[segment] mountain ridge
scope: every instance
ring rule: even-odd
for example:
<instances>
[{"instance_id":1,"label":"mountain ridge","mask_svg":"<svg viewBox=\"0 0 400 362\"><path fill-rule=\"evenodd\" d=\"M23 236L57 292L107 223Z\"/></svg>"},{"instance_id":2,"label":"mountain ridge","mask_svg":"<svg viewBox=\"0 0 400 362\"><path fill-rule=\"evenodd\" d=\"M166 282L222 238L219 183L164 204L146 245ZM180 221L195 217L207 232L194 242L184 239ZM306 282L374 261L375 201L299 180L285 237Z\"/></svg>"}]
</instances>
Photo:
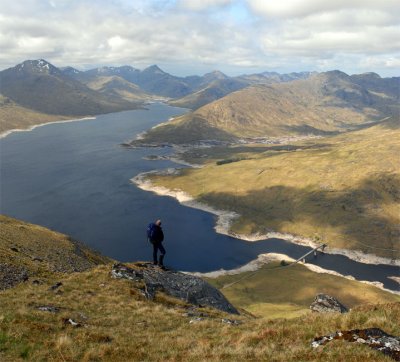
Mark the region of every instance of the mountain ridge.
<instances>
[{"instance_id":1,"label":"mountain ridge","mask_svg":"<svg viewBox=\"0 0 400 362\"><path fill-rule=\"evenodd\" d=\"M373 84L362 76L351 76L339 71L332 71L323 73L314 74L306 79L298 79L288 82L265 84L255 84L227 95L163 125L148 131L142 142L157 142L184 143L208 139L219 140L233 140L245 137L279 137L291 135L302 135L312 134L319 135L336 133L345 131L369 122L392 116L399 117L399 95L396 91L400 78L374 78ZM201 123L203 131L195 137L191 129L192 125ZM214 133L218 128L219 134ZM180 137L175 137L175 132Z\"/></svg>"}]
</instances>

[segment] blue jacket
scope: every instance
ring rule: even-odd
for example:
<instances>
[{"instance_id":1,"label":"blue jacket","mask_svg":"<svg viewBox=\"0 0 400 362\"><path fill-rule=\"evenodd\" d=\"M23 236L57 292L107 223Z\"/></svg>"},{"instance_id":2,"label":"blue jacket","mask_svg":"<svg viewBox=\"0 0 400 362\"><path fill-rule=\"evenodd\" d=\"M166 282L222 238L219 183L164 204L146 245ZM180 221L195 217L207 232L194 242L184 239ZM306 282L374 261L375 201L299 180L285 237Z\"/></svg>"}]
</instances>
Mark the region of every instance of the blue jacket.
<instances>
[{"instance_id":1,"label":"blue jacket","mask_svg":"<svg viewBox=\"0 0 400 362\"><path fill-rule=\"evenodd\" d=\"M150 239L151 242L161 242L164 240L164 236L163 231L161 227L155 224L153 224L153 231L152 236Z\"/></svg>"}]
</instances>

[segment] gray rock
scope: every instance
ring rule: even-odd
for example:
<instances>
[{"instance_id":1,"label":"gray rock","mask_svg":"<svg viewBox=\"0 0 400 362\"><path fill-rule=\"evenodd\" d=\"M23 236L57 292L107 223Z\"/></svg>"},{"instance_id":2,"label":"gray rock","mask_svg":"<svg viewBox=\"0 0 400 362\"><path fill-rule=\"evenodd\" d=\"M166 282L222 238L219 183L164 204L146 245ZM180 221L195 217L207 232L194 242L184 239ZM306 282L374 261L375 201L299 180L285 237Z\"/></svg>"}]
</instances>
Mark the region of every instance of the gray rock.
<instances>
[{"instance_id":1,"label":"gray rock","mask_svg":"<svg viewBox=\"0 0 400 362\"><path fill-rule=\"evenodd\" d=\"M238 320L226 319L221 319L221 322L227 324L234 325L238 325L242 324L242 321Z\"/></svg>"},{"instance_id":2,"label":"gray rock","mask_svg":"<svg viewBox=\"0 0 400 362\"><path fill-rule=\"evenodd\" d=\"M20 283L28 280L28 271L23 267L18 266L4 263L0 263L0 290L11 288Z\"/></svg>"},{"instance_id":3,"label":"gray rock","mask_svg":"<svg viewBox=\"0 0 400 362\"><path fill-rule=\"evenodd\" d=\"M53 285L48 289L51 290L56 290L64 284L61 282L57 282L57 283Z\"/></svg>"},{"instance_id":4,"label":"gray rock","mask_svg":"<svg viewBox=\"0 0 400 362\"><path fill-rule=\"evenodd\" d=\"M167 270L165 271L150 264L141 264L142 270L136 270L128 267L122 264L115 264L112 269L111 274L114 278L122 278L136 281L143 280L145 284L145 294L148 299L154 299L156 291L160 290L167 294L185 301L194 305L207 306L221 310L228 313L239 314L235 307L227 300L221 292L206 282L201 278L175 271Z\"/></svg>"},{"instance_id":5,"label":"gray rock","mask_svg":"<svg viewBox=\"0 0 400 362\"><path fill-rule=\"evenodd\" d=\"M343 313L348 312L348 309L335 298L328 295L324 294L321 293L316 295L314 302L310 305L310 309L315 312L323 313L336 312Z\"/></svg>"},{"instance_id":6,"label":"gray rock","mask_svg":"<svg viewBox=\"0 0 400 362\"><path fill-rule=\"evenodd\" d=\"M56 313L60 312L61 308L56 306L50 305L41 305L34 307L38 310L52 313Z\"/></svg>"},{"instance_id":7,"label":"gray rock","mask_svg":"<svg viewBox=\"0 0 400 362\"><path fill-rule=\"evenodd\" d=\"M138 281L143 280L143 273L137 270L128 267L120 263L116 264L114 264L111 271L111 275L113 278L122 279L126 279L134 281Z\"/></svg>"}]
</instances>

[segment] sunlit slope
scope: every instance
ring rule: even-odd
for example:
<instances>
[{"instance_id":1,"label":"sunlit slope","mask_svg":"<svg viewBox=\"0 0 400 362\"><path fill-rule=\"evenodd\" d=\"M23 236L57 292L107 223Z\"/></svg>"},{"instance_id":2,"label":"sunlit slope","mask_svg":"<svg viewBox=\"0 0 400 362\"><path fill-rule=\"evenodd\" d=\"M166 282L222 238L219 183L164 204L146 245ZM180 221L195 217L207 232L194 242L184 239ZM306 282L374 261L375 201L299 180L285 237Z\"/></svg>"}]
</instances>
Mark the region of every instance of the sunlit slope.
<instances>
[{"instance_id":1,"label":"sunlit slope","mask_svg":"<svg viewBox=\"0 0 400 362\"><path fill-rule=\"evenodd\" d=\"M177 188L185 191L202 201L222 209L237 211L241 216L232 226L232 231L246 234L273 230L290 233L318 240L322 239L332 247L355 249L391 258L399 258L400 243L400 215L399 211L400 191L400 139L399 120L392 119L370 128L299 145L296 150L288 146L289 151L274 151L274 147L250 147L245 159L236 158L236 151L243 155L243 148L232 148L225 150L226 163L219 165L212 160L201 169L188 169L176 176L152 176L154 183L173 189ZM212 159L212 151L208 151L208 159Z\"/></svg>"},{"instance_id":2,"label":"sunlit slope","mask_svg":"<svg viewBox=\"0 0 400 362\"><path fill-rule=\"evenodd\" d=\"M25 270L29 277L42 277L47 278L51 273L56 272L70 273L76 271L81 271L89 269L99 264L103 264L111 261L110 259L99 254L90 249L81 243L67 236L40 226L28 223L8 217L4 215L0 215L0 265ZM0 282L0 290L3 289Z\"/></svg>"},{"instance_id":3,"label":"sunlit slope","mask_svg":"<svg viewBox=\"0 0 400 362\"><path fill-rule=\"evenodd\" d=\"M288 267L282 267L279 262L273 262L264 266L256 272L248 272L235 275L221 276L215 279L207 279L210 283L219 288L230 301L238 308L242 308L258 316L269 318L291 318L310 313L309 307L318 293L324 293L337 298L349 309L366 304L375 304L389 302L400 302L400 296L381 290L374 286L351 280L338 276L321 273L316 273L299 264Z\"/></svg>"},{"instance_id":4,"label":"sunlit slope","mask_svg":"<svg viewBox=\"0 0 400 362\"><path fill-rule=\"evenodd\" d=\"M181 143L191 142L195 140L213 139L224 140L231 138L256 137L278 137L288 135L313 134L328 134L342 132L369 121L374 121L399 113L398 99L399 95L395 91L394 85L398 84L398 79L374 78L372 83L368 75L360 75L358 79L338 71L333 71L314 75L308 78L285 83L266 85L255 85L235 92L161 126L149 131L145 138L145 141ZM200 124L202 133L194 128ZM360 78L366 82L360 83Z\"/></svg>"}]
</instances>

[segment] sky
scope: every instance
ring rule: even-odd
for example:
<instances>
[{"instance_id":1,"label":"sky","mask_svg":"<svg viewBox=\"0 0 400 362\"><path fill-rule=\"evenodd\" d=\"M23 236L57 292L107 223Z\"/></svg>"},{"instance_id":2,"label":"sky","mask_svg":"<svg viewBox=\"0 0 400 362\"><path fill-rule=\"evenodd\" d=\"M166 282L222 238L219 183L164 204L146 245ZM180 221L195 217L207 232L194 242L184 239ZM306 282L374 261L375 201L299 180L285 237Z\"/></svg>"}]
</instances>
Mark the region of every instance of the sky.
<instances>
[{"instance_id":1,"label":"sky","mask_svg":"<svg viewBox=\"0 0 400 362\"><path fill-rule=\"evenodd\" d=\"M141 69L156 63L164 70L176 75L202 74L218 69L229 75L235 75L271 71L286 73L296 71L324 71L338 69L350 74L373 71L383 76L400 76L400 0L161 0L0 0L0 69L11 67L25 60L42 58L59 67L70 65L81 70L110 65L129 65Z\"/></svg>"}]
</instances>

